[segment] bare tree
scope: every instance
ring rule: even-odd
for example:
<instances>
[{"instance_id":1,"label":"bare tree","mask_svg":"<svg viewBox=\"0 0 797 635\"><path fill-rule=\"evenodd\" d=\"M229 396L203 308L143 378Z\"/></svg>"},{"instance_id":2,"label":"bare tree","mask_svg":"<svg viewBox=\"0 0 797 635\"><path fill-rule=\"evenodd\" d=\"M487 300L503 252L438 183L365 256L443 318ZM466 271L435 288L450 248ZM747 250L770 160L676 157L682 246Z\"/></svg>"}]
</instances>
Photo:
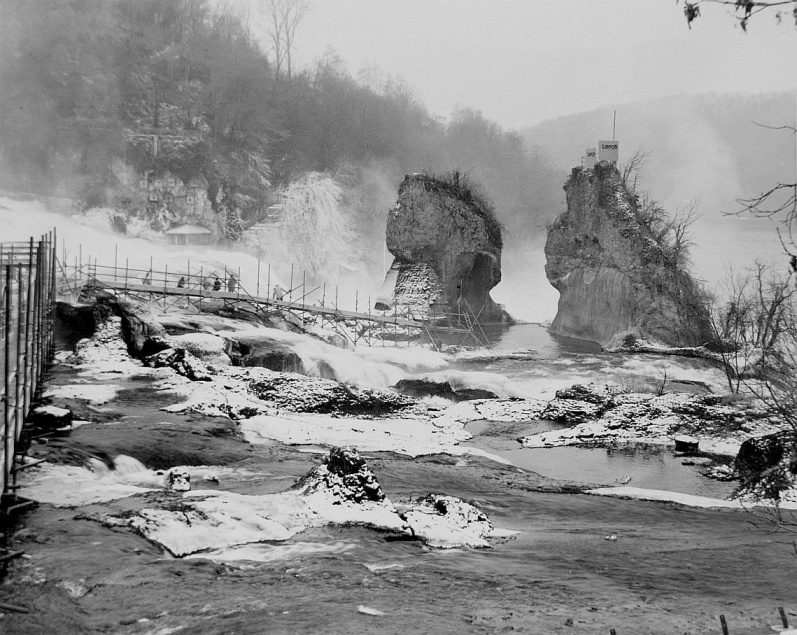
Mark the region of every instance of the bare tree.
<instances>
[{"instance_id":1,"label":"bare tree","mask_svg":"<svg viewBox=\"0 0 797 635\"><path fill-rule=\"evenodd\" d=\"M263 0L262 10L266 18L267 24L266 30L274 55L275 74L279 77L284 69L286 75L290 80L292 73L292 54L297 28L304 17L309 7L309 0Z\"/></svg>"},{"instance_id":2,"label":"bare tree","mask_svg":"<svg viewBox=\"0 0 797 635\"><path fill-rule=\"evenodd\" d=\"M644 170L644 162L651 153L648 151L643 151L640 147L627 162L620 167L620 173L623 184L631 194L636 194L638 185Z\"/></svg>"},{"instance_id":3,"label":"bare tree","mask_svg":"<svg viewBox=\"0 0 797 635\"><path fill-rule=\"evenodd\" d=\"M678 269L685 270L689 263L689 250L692 245L689 231L698 218L698 200L694 199L685 205L677 207L673 215L668 214L664 207L646 193L638 190L644 170L644 162L651 153L638 149L630 159L619 168L621 181L626 189L636 200L636 215L641 224L648 228L651 236L661 248L668 260Z\"/></svg>"},{"instance_id":4,"label":"bare tree","mask_svg":"<svg viewBox=\"0 0 797 635\"><path fill-rule=\"evenodd\" d=\"M757 262L754 267L741 272L729 272L724 303L714 306L711 312L711 325L718 343L729 388L732 393L738 393L742 385L756 393L762 393L761 398L775 406L784 399L781 395L784 379L797 373L797 315L794 304L797 292L790 283L792 276L783 277L772 273L766 265ZM785 391L793 393L791 399L797 398L797 381Z\"/></svg>"}]
</instances>

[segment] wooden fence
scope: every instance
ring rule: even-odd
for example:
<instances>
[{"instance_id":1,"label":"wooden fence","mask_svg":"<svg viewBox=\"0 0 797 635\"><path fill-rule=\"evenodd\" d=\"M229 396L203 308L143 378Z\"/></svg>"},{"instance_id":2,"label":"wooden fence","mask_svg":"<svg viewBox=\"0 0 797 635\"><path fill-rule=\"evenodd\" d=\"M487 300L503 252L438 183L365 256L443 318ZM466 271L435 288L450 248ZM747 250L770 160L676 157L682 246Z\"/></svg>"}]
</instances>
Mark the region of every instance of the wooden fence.
<instances>
[{"instance_id":1,"label":"wooden fence","mask_svg":"<svg viewBox=\"0 0 797 635\"><path fill-rule=\"evenodd\" d=\"M2 481L2 502L0 512L6 513L16 491L16 473L22 466L18 464L18 446L24 422L52 352L55 310L55 231L35 241L32 237L29 242L0 243L0 363L2 367L2 382L0 386L0 433L2 437L2 455L0 459L0 477Z\"/></svg>"}]
</instances>

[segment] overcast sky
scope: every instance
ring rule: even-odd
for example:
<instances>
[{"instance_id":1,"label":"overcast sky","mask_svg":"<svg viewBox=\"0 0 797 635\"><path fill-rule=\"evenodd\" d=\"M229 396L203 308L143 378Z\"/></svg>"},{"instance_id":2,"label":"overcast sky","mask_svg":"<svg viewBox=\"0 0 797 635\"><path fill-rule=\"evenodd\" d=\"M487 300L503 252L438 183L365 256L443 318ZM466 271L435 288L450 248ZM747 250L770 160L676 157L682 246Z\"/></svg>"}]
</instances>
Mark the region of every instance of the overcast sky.
<instances>
[{"instance_id":1,"label":"overcast sky","mask_svg":"<svg viewBox=\"0 0 797 635\"><path fill-rule=\"evenodd\" d=\"M725 7L705 4L702 17L688 30L681 6L673 0L311 0L312 6L297 34L296 55L303 64L319 59L329 46L335 49L355 76L360 69L375 65L385 73L403 78L434 115L448 116L457 104L478 109L507 128L521 129L543 120L604 105L684 93L725 92L762 92L792 89L797 83L797 32L791 23L777 25L773 15L762 14L752 21L747 34L742 33Z\"/></svg>"}]
</instances>

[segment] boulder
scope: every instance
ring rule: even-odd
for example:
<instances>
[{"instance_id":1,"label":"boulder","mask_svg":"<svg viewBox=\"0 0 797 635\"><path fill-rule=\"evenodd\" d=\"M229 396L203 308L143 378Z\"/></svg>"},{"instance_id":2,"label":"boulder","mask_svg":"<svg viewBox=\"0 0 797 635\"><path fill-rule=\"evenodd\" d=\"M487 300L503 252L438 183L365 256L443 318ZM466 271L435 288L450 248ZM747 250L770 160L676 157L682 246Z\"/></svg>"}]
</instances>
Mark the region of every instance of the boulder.
<instances>
[{"instance_id":1,"label":"boulder","mask_svg":"<svg viewBox=\"0 0 797 635\"><path fill-rule=\"evenodd\" d=\"M443 548L450 548L464 546L486 548L491 546L487 539L494 534L495 529L488 516L472 505L452 496L436 494L429 494L402 514L414 535L431 546Z\"/></svg>"},{"instance_id":2,"label":"boulder","mask_svg":"<svg viewBox=\"0 0 797 635\"><path fill-rule=\"evenodd\" d=\"M616 167L602 161L592 169L574 168L566 184L567 210L549 227L545 249L547 278L560 294L558 310L549 330L555 334L596 342L607 349L639 338L672 346L699 346L713 339L705 302L699 287L668 247L641 218L638 199L626 188Z\"/></svg>"},{"instance_id":3,"label":"boulder","mask_svg":"<svg viewBox=\"0 0 797 635\"><path fill-rule=\"evenodd\" d=\"M506 317L502 308L491 299L489 292L501 279L501 230L492 210L457 174L444 180L418 174L406 175L399 187L397 205L388 214L386 236L387 248L396 257L386 279L395 279L392 302L386 289L379 294L379 310L387 310L393 304L412 307L423 317L435 312L466 313L477 315L482 322L503 321Z\"/></svg>"},{"instance_id":4,"label":"boulder","mask_svg":"<svg viewBox=\"0 0 797 635\"><path fill-rule=\"evenodd\" d=\"M212 377L203 363L183 348L169 348L149 356L144 359L145 365L154 368L167 367L171 368L181 375L193 381L212 381Z\"/></svg>"},{"instance_id":5,"label":"boulder","mask_svg":"<svg viewBox=\"0 0 797 635\"><path fill-rule=\"evenodd\" d=\"M373 472L355 448L348 447L334 447L330 452L322 465L318 466L298 482L297 487L304 495L324 491L340 502L346 501L359 503L365 501L373 501L378 502L386 499L385 495Z\"/></svg>"},{"instance_id":6,"label":"boulder","mask_svg":"<svg viewBox=\"0 0 797 635\"><path fill-rule=\"evenodd\" d=\"M741 445L734 464L735 470L740 482L739 491L743 493L749 493L760 499L778 499L783 491L794 488L797 483L797 437L793 431L786 431L748 439Z\"/></svg>"},{"instance_id":7,"label":"boulder","mask_svg":"<svg viewBox=\"0 0 797 635\"><path fill-rule=\"evenodd\" d=\"M298 412L327 414L366 415L374 416L390 414L413 405L415 401L411 398L391 391L376 389L362 389L347 386L334 380L296 375L289 373L270 373L258 375L248 381L248 392L258 399L278 408Z\"/></svg>"},{"instance_id":8,"label":"boulder","mask_svg":"<svg viewBox=\"0 0 797 635\"><path fill-rule=\"evenodd\" d=\"M699 450L699 439L686 435L679 435L674 437L675 451L676 452L689 456L696 455Z\"/></svg>"},{"instance_id":9,"label":"boulder","mask_svg":"<svg viewBox=\"0 0 797 635\"><path fill-rule=\"evenodd\" d=\"M165 481L166 488L171 491L178 492L185 492L191 490L190 473L184 469L175 468L169 471L166 476Z\"/></svg>"},{"instance_id":10,"label":"boulder","mask_svg":"<svg viewBox=\"0 0 797 635\"><path fill-rule=\"evenodd\" d=\"M238 336L233 339L228 339L226 351L235 366L261 367L280 372L289 372L302 374L306 372L301 358L285 344L278 341L261 336L248 338Z\"/></svg>"},{"instance_id":11,"label":"boulder","mask_svg":"<svg viewBox=\"0 0 797 635\"><path fill-rule=\"evenodd\" d=\"M451 400L457 402L469 400L486 399L498 399L497 395L491 391L480 389L464 389L454 390L449 382L436 382L428 380L418 379L406 379L398 381L393 388L398 392L405 395L415 397L439 397Z\"/></svg>"},{"instance_id":12,"label":"boulder","mask_svg":"<svg viewBox=\"0 0 797 635\"><path fill-rule=\"evenodd\" d=\"M26 420L29 425L36 428L51 430L63 429L71 426L73 419L73 413L67 409L49 405L34 407L29 413Z\"/></svg>"}]
</instances>

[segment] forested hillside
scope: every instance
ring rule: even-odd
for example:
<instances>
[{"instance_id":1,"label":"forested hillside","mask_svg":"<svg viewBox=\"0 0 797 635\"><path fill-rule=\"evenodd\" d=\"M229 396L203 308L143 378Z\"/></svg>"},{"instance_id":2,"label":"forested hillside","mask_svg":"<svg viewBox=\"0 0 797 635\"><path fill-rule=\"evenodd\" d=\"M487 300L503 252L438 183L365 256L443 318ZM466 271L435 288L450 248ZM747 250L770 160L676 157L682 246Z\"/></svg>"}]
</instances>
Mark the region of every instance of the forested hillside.
<instances>
[{"instance_id":1,"label":"forested hillside","mask_svg":"<svg viewBox=\"0 0 797 635\"><path fill-rule=\"evenodd\" d=\"M274 202L280 189L312 172L327 173L342 189L342 203L364 244L383 240L385 213L395 202L397 186L405 172L435 173L459 170L481 185L511 237L528 237L543 233L544 225L560 211L564 173L553 168L542 154L525 150L522 138L466 108L454 113L447 123L431 116L417 97L399 81L360 83L332 51L309 68L278 71L256 41L245 18L204 0L2 0L0 27L0 153L3 187L73 197L85 207L101 205L121 210L139 205L117 185L124 167L142 174L175 174L185 183L201 181L227 240L233 241ZM128 213L147 214L146 210L127 209Z\"/></svg>"},{"instance_id":2,"label":"forested hillside","mask_svg":"<svg viewBox=\"0 0 797 635\"><path fill-rule=\"evenodd\" d=\"M788 130L763 127L795 126L795 102L797 95L793 91L763 95L685 95L602 108L544 122L523 132L528 147L542 147L557 166L563 168L577 165L586 147L595 146L598 140L612 138L613 110L617 111L617 137L620 141L621 164L639 150L649 153L645 160L642 186L671 209L699 196L701 212L710 214L738 209L735 198L750 197L768 189L776 183L793 181L795 170L794 135Z\"/></svg>"}]
</instances>

